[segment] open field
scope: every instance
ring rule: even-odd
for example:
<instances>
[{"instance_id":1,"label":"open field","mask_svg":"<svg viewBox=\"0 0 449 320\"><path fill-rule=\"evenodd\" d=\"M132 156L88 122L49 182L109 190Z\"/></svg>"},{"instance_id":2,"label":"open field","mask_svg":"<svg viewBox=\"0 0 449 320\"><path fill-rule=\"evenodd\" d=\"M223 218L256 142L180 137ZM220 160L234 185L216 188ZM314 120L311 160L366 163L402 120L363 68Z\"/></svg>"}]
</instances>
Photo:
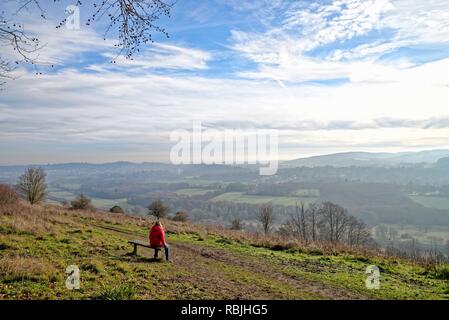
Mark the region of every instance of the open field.
<instances>
[{"instance_id":1,"label":"open field","mask_svg":"<svg viewBox=\"0 0 449 320\"><path fill-rule=\"evenodd\" d=\"M245 194L241 192L229 192L220 195L211 199L211 201L228 201L238 203L258 204L262 204L270 202L274 205L294 206L297 203L304 202L306 205L312 203L316 202L317 198L311 197L286 197L250 195Z\"/></svg>"},{"instance_id":2,"label":"open field","mask_svg":"<svg viewBox=\"0 0 449 320\"><path fill-rule=\"evenodd\" d=\"M424 196L409 196L412 200L424 206L429 208L433 208L443 210L449 210L449 197Z\"/></svg>"},{"instance_id":3,"label":"open field","mask_svg":"<svg viewBox=\"0 0 449 320\"><path fill-rule=\"evenodd\" d=\"M106 210L110 209L112 206L117 205L123 206L127 205L127 199L125 198L113 199L106 199L93 197L92 199L91 197L92 203L93 205L98 208ZM65 200L70 202L70 201L74 199L79 195L76 193L74 193L66 191L50 191L49 193L50 199L54 201L56 200L60 201Z\"/></svg>"},{"instance_id":4,"label":"open field","mask_svg":"<svg viewBox=\"0 0 449 320\"><path fill-rule=\"evenodd\" d=\"M109 209L115 205L126 205L127 201L127 199L126 198L114 199L108 199L96 198L92 198L92 203L95 207L103 209Z\"/></svg>"},{"instance_id":5,"label":"open field","mask_svg":"<svg viewBox=\"0 0 449 320\"><path fill-rule=\"evenodd\" d=\"M197 195L203 195L214 190L209 189L191 188L187 188L185 189L180 189L175 192L178 195L192 196Z\"/></svg>"},{"instance_id":6,"label":"open field","mask_svg":"<svg viewBox=\"0 0 449 320\"><path fill-rule=\"evenodd\" d=\"M320 190L318 189L297 189L292 195L292 196L307 197L313 197L317 198L320 197Z\"/></svg>"},{"instance_id":7,"label":"open field","mask_svg":"<svg viewBox=\"0 0 449 320\"><path fill-rule=\"evenodd\" d=\"M420 243L429 246L433 244L437 244L441 247L443 252L448 251L445 249L446 243L449 243L449 227L445 226L425 226L403 225L390 225L386 224L385 227L390 228L396 230L398 234L397 238L403 241L408 241L412 238L416 240Z\"/></svg>"},{"instance_id":8,"label":"open field","mask_svg":"<svg viewBox=\"0 0 449 320\"><path fill-rule=\"evenodd\" d=\"M202 187L206 187L220 181L214 180L208 180L189 177L187 178L172 179L171 178L170 183L187 183L192 187L197 187L201 188ZM155 182L162 183L166 183L167 181L168 180L158 179L160 180L155 180Z\"/></svg>"},{"instance_id":9,"label":"open field","mask_svg":"<svg viewBox=\"0 0 449 320\"><path fill-rule=\"evenodd\" d=\"M150 250L139 249L137 257L130 254L129 239L146 239L150 221L125 215L76 211L66 211L56 206L48 205L44 207L25 206L13 215L0 211L0 299L237 299L449 299L448 268L429 269L398 259L360 253L291 246L276 246L268 239L249 237L242 233L166 221L168 240L172 247L173 260L171 264L152 259ZM80 267L81 289L68 291L65 286L65 270L68 265L76 265ZM365 270L370 265L377 265L381 271L381 288L377 290L366 289L365 283L366 277Z\"/></svg>"}]
</instances>

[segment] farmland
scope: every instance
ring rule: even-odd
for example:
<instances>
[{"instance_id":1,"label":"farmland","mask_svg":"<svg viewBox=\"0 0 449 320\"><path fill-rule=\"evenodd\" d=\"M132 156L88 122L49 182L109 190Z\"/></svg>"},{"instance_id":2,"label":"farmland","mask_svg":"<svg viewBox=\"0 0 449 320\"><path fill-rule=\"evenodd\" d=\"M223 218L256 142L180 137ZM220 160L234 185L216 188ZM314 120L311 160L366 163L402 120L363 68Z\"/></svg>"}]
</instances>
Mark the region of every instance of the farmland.
<instances>
[{"instance_id":1,"label":"farmland","mask_svg":"<svg viewBox=\"0 0 449 320\"><path fill-rule=\"evenodd\" d=\"M449 210L449 197L426 196L425 196L410 196L411 199L416 202L424 206L425 207L443 210Z\"/></svg>"},{"instance_id":2,"label":"farmland","mask_svg":"<svg viewBox=\"0 0 449 320\"><path fill-rule=\"evenodd\" d=\"M297 203L304 202L305 204L309 204L314 202L318 199L314 197L294 197L272 196L249 195L242 192L228 192L215 197L210 200L215 202L222 201L227 201L236 203L259 204L270 202L274 205L278 205L293 206Z\"/></svg>"}]
</instances>

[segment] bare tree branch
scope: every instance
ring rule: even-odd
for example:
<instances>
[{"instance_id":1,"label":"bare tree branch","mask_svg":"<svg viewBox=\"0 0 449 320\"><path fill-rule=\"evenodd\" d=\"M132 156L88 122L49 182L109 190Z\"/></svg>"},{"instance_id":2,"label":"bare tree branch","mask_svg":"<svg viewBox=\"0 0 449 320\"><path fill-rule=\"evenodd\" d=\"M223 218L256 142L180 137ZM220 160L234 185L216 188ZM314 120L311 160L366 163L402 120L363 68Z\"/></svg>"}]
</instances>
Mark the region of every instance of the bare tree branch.
<instances>
[{"instance_id":1,"label":"bare tree branch","mask_svg":"<svg viewBox=\"0 0 449 320\"><path fill-rule=\"evenodd\" d=\"M124 55L127 59L131 59L135 53L139 52L142 45L154 42L153 34L158 33L168 37L167 31L156 23L163 16L170 16L171 9L175 3L159 0L90 0L92 13L86 21L87 26L103 18L107 18L109 22L103 34L104 41L109 36L118 38L118 42L113 46L119 50L117 56ZM18 7L12 17L7 17L5 12L0 12L0 46L10 49L11 55L0 54L0 85L4 84L6 80L11 78L11 72L21 63L31 64L35 66L38 62L35 53L42 48L38 38L30 36L21 23L16 22L19 18L19 13L25 10L29 11L36 10L41 18L46 19L46 13L39 0L10 0L16 2ZM65 17L55 28L60 28L68 21ZM82 2L78 0L75 5L82 6ZM52 0L55 2L60 0ZM114 58L111 62L115 62Z\"/></svg>"},{"instance_id":2,"label":"bare tree branch","mask_svg":"<svg viewBox=\"0 0 449 320\"><path fill-rule=\"evenodd\" d=\"M261 206L260 206L258 214L258 218L262 225L265 235L268 235L271 230L274 220L273 208L271 203L268 203Z\"/></svg>"}]
</instances>

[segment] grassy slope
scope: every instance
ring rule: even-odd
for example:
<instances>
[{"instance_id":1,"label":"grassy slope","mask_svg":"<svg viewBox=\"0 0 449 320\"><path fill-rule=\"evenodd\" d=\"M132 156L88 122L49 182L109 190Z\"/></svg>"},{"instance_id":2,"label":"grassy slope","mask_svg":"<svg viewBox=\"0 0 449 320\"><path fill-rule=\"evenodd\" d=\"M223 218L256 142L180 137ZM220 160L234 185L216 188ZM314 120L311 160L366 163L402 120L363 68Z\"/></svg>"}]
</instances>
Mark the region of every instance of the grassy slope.
<instances>
[{"instance_id":1,"label":"grassy slope","mask_svg":"<svg viewBox=\"0 0 449 320\"><path fill-rule=\"evenodd\" d=\"M298 203L303 202L307 205L316 202L317 198L315 197L294 197L272 196L248 195L242 192L227 192L211 199L211 201L228 201L236 203L261 204L265 203L270 202L275 205L282 205L293 206Z\"/></svg>"},{"instance_id":2,"label":"grassy slope","mask_svg":"<svg viewBox=\"0 0 449 320\"><path fill-rule=\"evenodd\" d=\"M238 234L186 224L167 222L168 240L172 246L173 264L148 258L151 254L150 250L140 249L138 256L131 256L127 239L146 239L148 221L120 215L66 211L55 206L37 207L22 206L19 210L0 210L0 299L127 299L235 299L369 299L374 298L409 299L449 299L449 288L447 280L438 280L438 275L403 261L377 257L366 257L348 253L328 254L318 250L292 249L280 251L260 246L260 242ZM81 267L81 289L70 291L65 288L65 268L72 263ZM365 268L373 263L381 268L381 290L369 290L365 288Z\"/></svg>"}]
</instances>

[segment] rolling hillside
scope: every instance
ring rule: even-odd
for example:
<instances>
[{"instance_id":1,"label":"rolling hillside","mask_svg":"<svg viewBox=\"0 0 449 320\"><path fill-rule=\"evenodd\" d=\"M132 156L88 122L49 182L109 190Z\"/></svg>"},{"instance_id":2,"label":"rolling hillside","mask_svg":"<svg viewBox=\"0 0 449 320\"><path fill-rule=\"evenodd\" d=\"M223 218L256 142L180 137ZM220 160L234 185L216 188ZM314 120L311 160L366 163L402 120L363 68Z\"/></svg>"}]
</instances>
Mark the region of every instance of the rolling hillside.
<instances>
[{"instance_id":1,"label":"rolling hillside","mask_svg":"<svg viewBox=\"0 0 449 320\"><path fill-rule=\"evenodd\" d=\"M308 167L317 167L326 166L343 167L356 166L360 167L375 166L381 166L393 167L406 164L426 163L435 164L440 159L449 156L449 150L432 150L416 152L385 153L353 152L340 153L302 158L282 162L280 166L287 167L299 167L303 166Z\"/></svg>"},{"instance_id":2,"label":"rolling hillside","mask_svg":"<svg viewBox=\"0 0 449 320\"><path fill-rule=\"evenodd\" d=\"M146 239L150 220L125 215L67 210L54 205L30 207L24 203L13 207L0 208L0 299L445 299L449 298L448 267L433 268L425 267L402 260L371 253L328 248L321 246L304 246L274 238L257 237L245 233L170 221L164 221L169 242L172 246L173 264L151 258L152 252L140 248L137 256L130 255L131 248L127 241L131 239ZM81 270L81 289L68 291L65 286L65 268L70 265L78 265ZM368 290L365 285L366 276L365 271L368 265L377 265L381 272L381 288L377 290Z\"/></svg>"}]
</instances>

